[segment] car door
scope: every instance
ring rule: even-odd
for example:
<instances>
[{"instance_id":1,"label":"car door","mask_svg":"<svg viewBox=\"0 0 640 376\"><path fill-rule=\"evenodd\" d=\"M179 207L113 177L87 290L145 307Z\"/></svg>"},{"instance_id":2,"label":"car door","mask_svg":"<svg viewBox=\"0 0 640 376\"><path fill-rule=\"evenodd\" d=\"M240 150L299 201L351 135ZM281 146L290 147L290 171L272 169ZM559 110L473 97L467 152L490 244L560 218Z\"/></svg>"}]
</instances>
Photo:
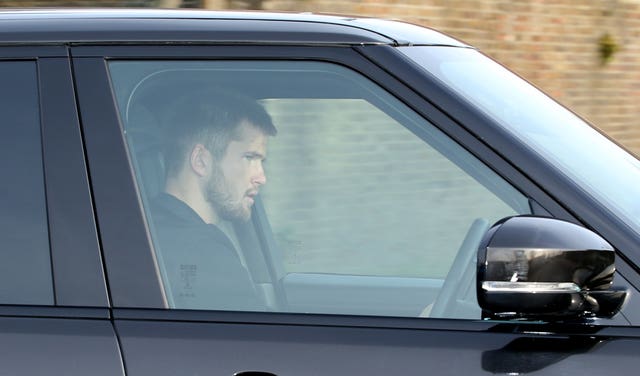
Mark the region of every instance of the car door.
<instances>
[{"instance_id":1,"label":"car door","mask_svg":"<svg viewBox=\"0 0 640 376\"><path fill-rule=\"evenodd\" d=\"M2 246L0 265L0 346L2 350L2 372L8 374L123 375L119 348L108 310L109 305L84 161L83 147L75 104L68 53L65 46L25 46L0 46L0 110L2 114L0 170L2 177L0 242Z\"/></svg>"},{"instance_id":2,"label":"car door","mask_svg":"<svg viewBox=\"0 0 640 376\"><path fill-rule=\"evenodd\" d=\"M113 305L114 324L119 334L127 374L313 375L336 374L464 374L541 372L548 374L631 370L638 347L637 332L622 315L602 326L566 323L562 325L482 320L475 298L475 250L489 225L502 217L521 214L548 215L575 221L567 210L517 169L427 100L385 71L408 68L401 59L381 68L349 46L121 46L117 47L81 46L72 50L78 97L96 208ZM166 127L186 125L167 123L176 98L206 87L250 97L267 110L279 132L270 140L265 167L268 182L256 198L251 220L216 224L227 234L264 305L250 310L234 306L233 297L209 295L196 284L207 262L176 266L163 252L152 210L155 196L164 190L166 160L161 151L173 140L165 136ZM196 309L181 303L185 293L204 297Z\"/></svg>"}]
</instances>

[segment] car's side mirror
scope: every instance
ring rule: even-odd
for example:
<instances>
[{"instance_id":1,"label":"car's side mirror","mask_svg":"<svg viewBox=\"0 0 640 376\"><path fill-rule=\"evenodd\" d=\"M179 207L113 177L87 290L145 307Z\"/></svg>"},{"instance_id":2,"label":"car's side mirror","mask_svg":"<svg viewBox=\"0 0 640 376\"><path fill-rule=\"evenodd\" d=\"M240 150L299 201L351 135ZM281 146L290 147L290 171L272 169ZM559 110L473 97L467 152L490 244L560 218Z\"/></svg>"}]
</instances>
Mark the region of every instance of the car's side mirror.
<instances>
[{"instance_id":1,"label":"car's side mirror","mask_svg":"<svg viewBox=\"0 0 640 376\"><path fill-rule=\"evenodd\" d=\"M621 309L627 294L625 290L611 287L615 270L615 251L609 243L593 232L583 227L557 219L528 216L516 216L501 220L488 230L479 246L477 268L477 298L485 318L524 318L549 320L582 317L611 317Z\"/></svg>"}]
</instances>

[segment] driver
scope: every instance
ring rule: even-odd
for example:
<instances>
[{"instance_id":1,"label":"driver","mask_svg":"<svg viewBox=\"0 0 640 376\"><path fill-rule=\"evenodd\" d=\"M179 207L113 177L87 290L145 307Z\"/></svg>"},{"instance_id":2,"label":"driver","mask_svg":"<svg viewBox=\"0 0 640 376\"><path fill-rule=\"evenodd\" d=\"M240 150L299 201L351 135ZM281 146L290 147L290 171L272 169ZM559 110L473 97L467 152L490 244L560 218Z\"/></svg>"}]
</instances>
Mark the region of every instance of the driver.
<instances>
[{"instance_id":1,"label":"driver","mask_svg":"<svg viewBox=\"0 0 640 376\"><path fill-rule=\"evenodd\" d=\"M166 179L164 190L153 202L151 216L156 231L155 246L161 260L175 307L189 309L261 310L266 307L256 291L247 269L242 263L232 242L219 226L221 221L246 221L250 219L252 206L261 186L267 182L263 166L266 155L268 137L276 135L276 129L264 108L256 102L242 96L208 90L189 93L169 106L165 125L167 140L164 152Z\"/></svg>"}]
</instances>

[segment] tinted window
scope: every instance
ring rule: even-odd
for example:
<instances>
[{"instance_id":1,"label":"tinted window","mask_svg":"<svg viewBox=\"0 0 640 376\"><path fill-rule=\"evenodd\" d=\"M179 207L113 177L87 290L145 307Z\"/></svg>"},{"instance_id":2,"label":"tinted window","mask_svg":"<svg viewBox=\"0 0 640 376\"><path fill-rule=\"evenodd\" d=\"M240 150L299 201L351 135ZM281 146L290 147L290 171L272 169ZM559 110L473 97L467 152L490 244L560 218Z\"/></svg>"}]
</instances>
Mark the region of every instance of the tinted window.
<instances>
[{"instance_id":1,"label":"tinted window","mask_svg":"<svg viewBox=\"0 0 640 376\"><path fill-rule=\"evenodd\" d=\"M0 62L0 112L2 116L2 125L0 129L0 172L3 178L0 187L0 304L53 304L53 296L43 172L37 79L35 62Z\"/></svg>"},{"instance_id":2,"label":"tinted window","mask_svg":"<svg viewBox=\"0 0 640 376\"><path fill-rule=\"evenodd\" d=\"M157 254L158 264L171 305L175 308L290 311L297 312L411 316L480 317L474 294L472 260L479 237L489 224L505 216L530 212L527 198L407 106L358 73L334 64L310 62L219 61L199 62L120 62L110 63L114 87ZM245 130L232 137L224 154L215 156L214 145L198 140L203 131L187 139L183 131L204 118L193 114L208 106L213 108L207 119L218 119L214 113L225 113L224 119L234 118L230 97L238 95L260 105L277 127L277 136L269 135L267 148L261 149L260 138ZM461 254L468 260L463 272L467 276L454 296L465 303L456 310L430 312L456 257ZM220 215L224 203L232 206L235 174L242 175L248 171L240 202L253 208L251 219ZM246 165L221 163L245 143L259 142ZM208 179L207 160L222 172L218 180ZM187 152L175 153L175 145L188 143ZM252 290L258 295L258 304L248 304ZM192 93L212 93L210 98L197 97ZM216 100L226 104L216 107Z\"/></svg>"},{"instance_id":3,"label":"tinted window","mask_svg":"<svg viewBox=\"0 0 640 376\"><path fill-rule=\"evenodd\" d=\"M565 174L583 190L601 202L635 232L640 234L640 201L636 199L640 194L640 161L634 156L625 151L581 119L520 78L475 50L454 48L404 47L399 49L494 119L507 130Z\"/></svg>"}]
</instances>

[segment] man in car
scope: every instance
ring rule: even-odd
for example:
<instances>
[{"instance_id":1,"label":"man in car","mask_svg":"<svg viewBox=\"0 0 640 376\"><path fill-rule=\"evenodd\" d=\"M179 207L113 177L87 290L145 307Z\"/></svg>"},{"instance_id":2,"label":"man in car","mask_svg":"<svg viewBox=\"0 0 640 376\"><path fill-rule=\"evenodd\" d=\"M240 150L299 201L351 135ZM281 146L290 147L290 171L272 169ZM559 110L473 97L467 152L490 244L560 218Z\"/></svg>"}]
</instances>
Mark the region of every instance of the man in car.
<instances>
[{"instance_id":1,"label":"man in car","mask_svg":"<svg viewBox=\"0 0 640 376\"><path fill-rule=\"evenodd\" d=\"M251 209L259 189L267 181L262 163L266 157L267 138L277 133L268 113L255 101L236 95L206 90L191 92L168 107L165 125L167 140L164 152L166 179L164 190L154 201L152 216L156 251L171 301L176 308L195 309L264 310L264 303L255 291L254 285L232 242L219 226L222 221L247 221L251 215Z\"/></svg>"}]
</instances>

